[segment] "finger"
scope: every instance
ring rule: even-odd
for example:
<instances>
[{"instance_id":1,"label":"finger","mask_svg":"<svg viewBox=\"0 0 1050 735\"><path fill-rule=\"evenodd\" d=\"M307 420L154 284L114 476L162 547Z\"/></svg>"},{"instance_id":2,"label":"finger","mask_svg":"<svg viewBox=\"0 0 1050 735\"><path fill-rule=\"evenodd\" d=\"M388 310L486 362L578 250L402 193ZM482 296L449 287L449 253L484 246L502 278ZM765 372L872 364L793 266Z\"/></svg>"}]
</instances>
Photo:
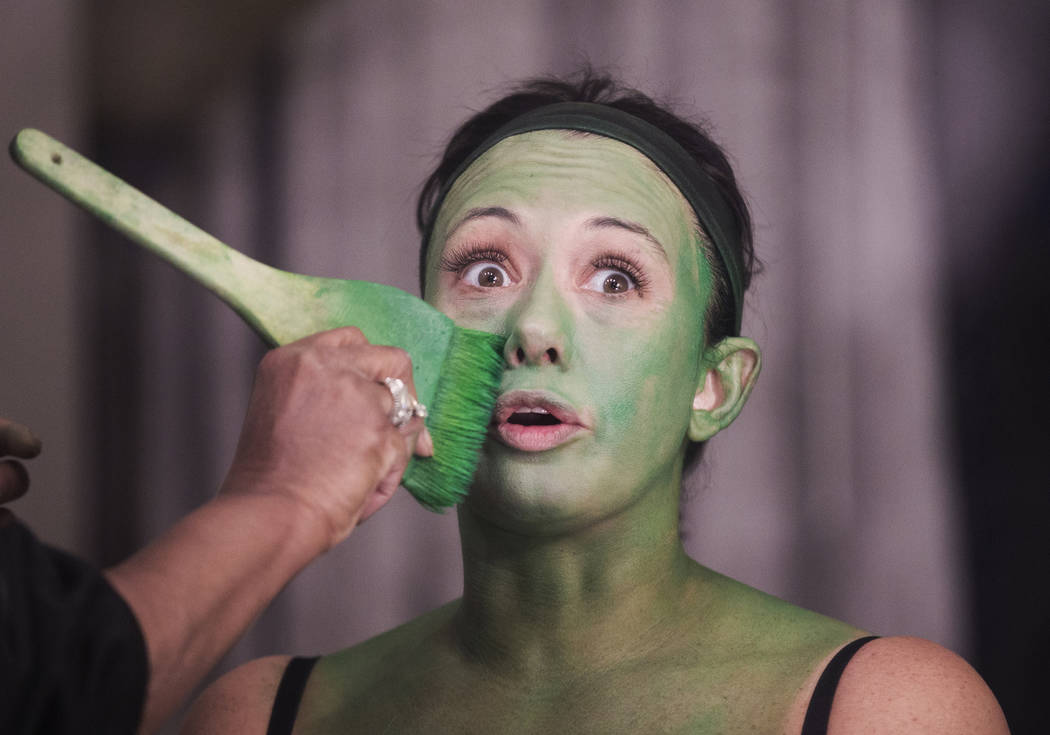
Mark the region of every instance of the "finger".
<instances>
[{"instance_id":1,"label":"finger","mask_svg":"<svg viewBox=\"0 0 1050 735\"><path fill-rule=\"evenodd\" d=\"M310 335L290 344L301 347L344 347L370 344L367 339L359 328L352 326L344 326Z\"/></svg>"},{"instance_id":2,"label":"finger","mask_svg":"<svg viewBox=\"0 0 1050 735\"><path fill-rule=\"evenodd\" d=\"M346 366L358 375L380 386L385 394L382 400L383 409L386 414L391 415L395 404L394 393L385 382L386 378L402 380L407 396L416 399L417 395L412 374L412 362L407 352L396 347L379 345L358 345L344 351ZM399 428L403 434L410 435L420 432L425 426L415 417Z\"/></svg>"},{"instance_id":3,"label":"finger","mask_svg":"<svg viewBox=\"0 0 1050 735\"><path fill-rule=\"evenodd\" d=\"M0 461L0 504L13 501L25 494L29 486L29 474L23 465L15 460Z\"/></svg>"},{"instance_id":4,"label":"finger","mask_svg":"<svg viewBox=\"0 0 1050 735\"><path fill-rule=\"evenodd\" d=\"M391 483L385 483L378 488L366 500L361 513L357 521L357 526L363 523L369 518L377 512L392 498L398 487L398 482Z\"/></svg>"},{"instance_id":5,"label":"finger","mask_svg":"<svg viewBox=\"0 0 1050 735\"><path fill-rule=\"evenodd\" d=\"M366 500L357 521L358 526L386 504L398 489L402 477L408 463L409 454L404 454L396 454L397 458L390 469L382 478L373 492Z\"/></svg>"},{"instance_id":6,"label":"finger","mask_svg":"<svg viewBox=\"0 0 1050 735\"><path fill-rule=\"evenodd\" d=\"M404 441L406 456L410 457L414 455L422 457L431 457L434 453L433 440L421 418L415 417L399 429Z\"/></svg>"},{"instance_id":7,"label":"finger","mask_svg":"<svg viewBox=\"0 0 1050 735\"><path fill-rule=\"evenodd\" d=\"M400 348L384 345L355 345L345 351L347 362L360 374L372 380L380 383L387 377L401 379L411 390L414 397L415 391L412 362L409 354Z\"/></svg>"},{"instance_id":8,"label":"finger","mask_svg":"<svg viewBox=\"0 0 1050 735\"><path fill-rule=\"evenodd\" d=\"M0 456L11 455L25 459L33 458L40 453L42 446L41 440L26 426L9 420L0 418Z\"/></svg>"},{"instance_id":9,"label":"finger","mask_svg":"<svg viewBox=\"0 0 1050 735\"><path fill-rule=\"evenodd\" d=\"M408 395L414 399L418 398L413 376L413 367L411 359L407 352L396 347L379 345L357 346L348 352L348 359L352 360L353 368L362 375L381 384L385 378L396 378L402 380ZM392 392L385 402L388 413L393 409L394 402ZM419 432L419 428L409 429L409 433Z\"/></svg>"},{"instance_id":10,"label":"finger","mask_svg":"<svg viewBox=\"0 0 1050 735\"><path fill-rule=\"evenodd\" d=\"M434 446L432 437L428 429L425 426L416 439L414 452L417 456L426 457L430 457L434 456Z\"/></svg>"}]
</instances>

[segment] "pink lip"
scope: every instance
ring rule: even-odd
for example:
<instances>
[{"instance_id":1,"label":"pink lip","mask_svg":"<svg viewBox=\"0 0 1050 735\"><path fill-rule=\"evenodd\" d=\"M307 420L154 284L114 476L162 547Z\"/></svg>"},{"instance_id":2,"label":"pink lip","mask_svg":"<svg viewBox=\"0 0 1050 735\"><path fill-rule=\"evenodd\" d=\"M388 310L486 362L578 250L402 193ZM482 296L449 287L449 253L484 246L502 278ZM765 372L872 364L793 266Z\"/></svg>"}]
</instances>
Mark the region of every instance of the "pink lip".
<instances>
[{"instance_id":1,"label":"pink lip","mask_svg":"<svg viewBox=\"0 0 1050 735\"><path fill-rule=\"evenodd\" d=\"M529 452L539 452L549 450L567 442L576 435L589 429L588 423L568 404L544 391L515 390L505 394L499 398L494 411L492 425L496 438L511 448ZM551 425L526 425L509 422L514 413L532 413L549 414L561 423Z\"/></svg>"}]
</instances>

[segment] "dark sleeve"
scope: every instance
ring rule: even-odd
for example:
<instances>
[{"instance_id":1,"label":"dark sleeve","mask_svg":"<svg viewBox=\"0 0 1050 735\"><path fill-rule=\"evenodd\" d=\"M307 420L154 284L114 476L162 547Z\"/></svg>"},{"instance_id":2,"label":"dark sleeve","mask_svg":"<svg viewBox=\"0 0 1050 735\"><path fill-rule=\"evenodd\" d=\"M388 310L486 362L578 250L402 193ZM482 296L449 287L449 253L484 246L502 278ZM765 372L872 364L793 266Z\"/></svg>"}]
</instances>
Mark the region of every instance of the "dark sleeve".
<instances>
[{"instance_id":1,"label":"dark sleeve","mask_svg":"<svg viewBox=\"0 0 1050 735\"><path fill-rule=\"evenodd\" d=\"M71 555L40 543L26 527L16 521L0 522L0 734L39 733L134 733L138 726L145 698L148 664L144 638L130 608L95 568Z\"/></svg>"}]
</instances>

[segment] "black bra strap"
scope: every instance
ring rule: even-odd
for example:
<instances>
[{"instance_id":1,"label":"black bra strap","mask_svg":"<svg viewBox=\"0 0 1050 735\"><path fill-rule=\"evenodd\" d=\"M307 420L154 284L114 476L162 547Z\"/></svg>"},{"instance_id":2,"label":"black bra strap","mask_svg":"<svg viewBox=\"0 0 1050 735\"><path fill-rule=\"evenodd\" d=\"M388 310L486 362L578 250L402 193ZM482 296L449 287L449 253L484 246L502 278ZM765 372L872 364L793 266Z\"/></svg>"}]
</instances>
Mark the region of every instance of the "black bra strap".
<instances>
[{"instance_id":1,"label":"black bra strap","mask_svg":"<svg viewBox=\"0 0 1050 735\"><path fill-rule=\"evenodd\" d=\"M825 735L829 721L833 700L838 683L847 665L856 652L865 644L880 636L869 636L854 640L840 649L826 666L817 683L809 704L800 735Z\"/></svg>"},{"instance_id":2,"label":"black bra strap","mask_svg":"<svg viewBox=\"0 0 1050 735\"><path fill-rule=\"evenodd\" d=\"M275 697L267 731L267 735L289 735L292 731L307 680L319 657L294 657L289 661L281 680Z\"/></svg>"}]
</instances>

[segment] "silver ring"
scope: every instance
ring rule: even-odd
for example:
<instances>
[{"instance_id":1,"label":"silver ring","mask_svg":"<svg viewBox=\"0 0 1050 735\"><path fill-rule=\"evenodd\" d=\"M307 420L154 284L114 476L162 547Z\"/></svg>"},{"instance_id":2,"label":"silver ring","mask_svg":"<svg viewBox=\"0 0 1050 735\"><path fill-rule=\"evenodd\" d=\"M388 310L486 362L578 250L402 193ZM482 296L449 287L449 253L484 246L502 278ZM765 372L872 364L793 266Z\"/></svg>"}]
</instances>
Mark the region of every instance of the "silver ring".
<instances>
[{"instance_id":1,"label":"silver ring","mask_svg":"<svg viewBox=\"0 0 1050 735\"><path fill-rule=\"evenodd\" d=\"M383 382L389 390L393 399L394 404L389 417L392 423L396 428L400 428L409 422L414 417L424 418L428 415L426 407L408 394L404 383L401 379L386 377Z\"/></svg>"}]
</instances>

